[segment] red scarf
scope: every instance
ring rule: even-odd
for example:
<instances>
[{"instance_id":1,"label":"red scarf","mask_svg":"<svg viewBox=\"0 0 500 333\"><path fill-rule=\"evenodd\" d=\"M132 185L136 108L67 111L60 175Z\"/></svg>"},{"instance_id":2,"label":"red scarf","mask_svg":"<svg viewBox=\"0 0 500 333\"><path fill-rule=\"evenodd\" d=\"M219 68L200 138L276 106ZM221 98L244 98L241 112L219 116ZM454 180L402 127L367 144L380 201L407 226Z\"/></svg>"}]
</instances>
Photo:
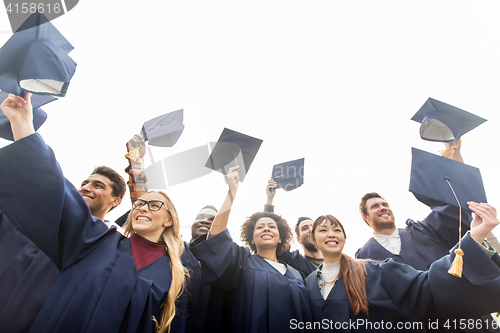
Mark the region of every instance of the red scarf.
<instances>
[{"instance_id":1,"label":"red scarf","mask_svg":"<svg viewBox=\"0 0 500 333\"><path fill-rule=\"evenodd\" d=\"M138 270L148 265L159 258L163 255L167 253L165 244L160 244L152 242L140 236L135 233L133 233L130 238L133 256L134 261L137 269Z\"/></svg>"}]
</instances>

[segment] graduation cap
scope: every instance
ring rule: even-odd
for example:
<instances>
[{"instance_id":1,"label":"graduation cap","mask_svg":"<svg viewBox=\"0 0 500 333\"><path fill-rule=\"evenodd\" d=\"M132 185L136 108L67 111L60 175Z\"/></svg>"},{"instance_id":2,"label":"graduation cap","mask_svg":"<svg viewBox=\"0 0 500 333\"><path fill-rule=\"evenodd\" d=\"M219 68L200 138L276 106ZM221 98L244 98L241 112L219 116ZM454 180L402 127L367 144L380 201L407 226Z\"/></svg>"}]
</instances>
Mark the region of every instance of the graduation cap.
<instances>
[{"instance_id":1,"label":"graduation cap","mask_svg":"<svg viewBox=\"0 0 500 333\"><path fill-rule=\"evenodd\" d=\"M263 141L253 137L225 128L224 129L213 149L205 165L207 167L211 169L223 173L225 176L231 167L240 166L238 170L240 180L243 181Z\"/></svg>"},{"instance_id":2,"label":"graduation cap","mask_svg":"<svg viewBox=\"0 0 500 333\"><path fill-rule=\"evenodd\" d=\"M487 202L481 174L479 169L457 161L414 148L412 148L412 158L410 182L410 190L418 200L429 206L436 206L451 205L457 207L468 210L467 201L483 202ZM456 193L459 203L455 197L454 193ZM451 189L449 183L453 189Z\"/></svg>"},{"instance_id":3,"label":"graduation cap","mask_svg":"<svg viewBox=\"0 0 500 333\"><path fill-rule=\"evenodd\" d=\"M42 13L34 12L0 49L0 90L22 96L28 91L37 94L49 94L57 96L65 96L71 78L75 74L76 64L67 54L74 48L64 37L47 19Z\"/></svg>"},{"instance_id":4,"label":"graduation cap","mask_svg":"<svg viewBox=\"0 0 500 333\"><path fill-rule=\"evenodd\" d=\"M420 131L420 135L423 140L445 142L455 141L464 134L468 132L487 120L463 110L432 98L428 98L427 100L414 116L410 119L421 123Z\"/></svg>"},{"instance_id":5,"label":"graduation cap","mask_svg":"<svg viewBox=\"0 0 500 333\"><path fill-rule=\"evenodd\" d=\"M44 105L57 99L58 98L48 95L31 95L31 101L33 108L33 124L36 131L45 121L48 115L39 107ZM0 111L0 137L9 140L14 141L14 139L9 119ZM0 91L0 101L4 101L8 97L8 93Z\"/></svg>"},{"instance_id":6,"label":"graduation cap","mask_svg":"<svg viewBox=\"0 0 500 333\"><path fill-rule=\"evenodd\" d=\"M140 133L150 145L162 147L172 147L177 141L181 135L184 129L183 118L183 108L154 118L144 123Z\"/></svg>"},{"instance_id":7,"label":"graduation cap","mask_svg":"<svg viewBox=\"0 0 500 333\"><path fill-rule=\"evenodd\" d=\"M299 187L303 184L304 174L304 158L286 162L279 164L273 166L272 174L271 178L277 183L277 188L282 188L286 191L290 191L295 189Z\"/></svg>"},{"instance_id":8,"label":"graduation cap","mask_svg":"<svg viewBox=\"0 0 500 333\"><path fill-rule=\"evenodd\" d=\"M459 246L455 251L455 259L448 273L461 277L462 269L463 252L460 247L461 243L461 221L462 209L470 211L467 204L468 201L474 201L480 203L487 203L483 183L479 169L454 160L412 148L412 160L410 182L410 190L418 200L429 206L434 206L451 205L456 207L459 212L458 230Z\"/></svg>"}]
</instances>

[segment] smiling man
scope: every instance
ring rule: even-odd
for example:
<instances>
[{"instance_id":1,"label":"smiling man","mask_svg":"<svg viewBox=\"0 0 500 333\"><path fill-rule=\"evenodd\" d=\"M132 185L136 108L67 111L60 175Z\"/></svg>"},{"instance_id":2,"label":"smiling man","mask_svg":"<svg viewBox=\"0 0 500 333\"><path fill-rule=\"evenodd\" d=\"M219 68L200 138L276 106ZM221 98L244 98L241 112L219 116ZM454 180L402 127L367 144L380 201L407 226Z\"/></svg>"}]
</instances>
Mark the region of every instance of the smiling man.
<instances>
[{"instance_id":1,"label":"smiling man","mask_svg":"<svg viewBox=\"0 0 500 333\"><path fill-rule=\"evenodd\" d=\"M198 212L193 223L191 227L191 242L195 240L199 236L207 234L209 231L216 215L218 211L214 206L210 205L206 205Z\"/></svg>"},{"instance_id":2,"label":"smiling man","mask_svg":"<svg viewBox=\"0 0 500 333\"><path fill-rule=\"evenodd\" d=\"M391 258L395 261L409 265L420 270L428 270L433 262L448 254L450 249L455 245L457 241L459 210L450 205L430 207L432 212L422 221L407 220L405 228L396 228L394 215L388 202L376 192L364 194L359 205L359 210L365 223L373 229L373 236L355 254L356 258L363 259L383 260ZM494 329L492 316L487 315L480 318L469 319L482 326L483 329L467 331L464 332L500 332L498 329ZM458 162L464 163L460 152L461 138L456 141L444 143L447 149L453 149L452 159ZM462 210L462 230L464 234L469 228L473 217L469 211ZM490 233L489 238L494 239L494 235ZM455 330L460 333L464 330Z\"/></svg>"},{"instance_id":3,"label":"smiling man","mask_svg":"<svg viewBox=\"0 0 500 333\"><path fill-rule=\"evenodd\" d=\"M415 222L411 219L407 219L405 228L396 228L395 217L389 204L382 196L375 192L370 192L363 196L359 205L359 210L365 223L373 229L373 236L356 253L356 258L365 259L383 260L392 257L395 261L407 264L421 270L427 270L433 262L445 255L457 243L457 223L459 216L459 211L451 206L441 206L431 207L431 212L424 220ZM463 163L463 159L460 152L461 139L454 142L448 142L444 144L446 149L453 149L452 157L455 161ZM464 229L468 230L472 219L470 212L463 211L462 218L462 224Z\"/></svg>"},{"instance_id":4,"label":"smiling man","mask_svg":"<svg viewBox=\"0 0 500 333\"><path fill-rule=\"evenodd\" d=\"M105 166L99 166L94 169L89 177L83 181L79 190L80 194L82 195L90 209L92 215L100 219L109 227L114 224L123 235L123 229L115 223L105 220L105 215L110 211L120 204L126 190L126 186L124 180L117 172L110 168Z\"/></svg>"}]
</instances>

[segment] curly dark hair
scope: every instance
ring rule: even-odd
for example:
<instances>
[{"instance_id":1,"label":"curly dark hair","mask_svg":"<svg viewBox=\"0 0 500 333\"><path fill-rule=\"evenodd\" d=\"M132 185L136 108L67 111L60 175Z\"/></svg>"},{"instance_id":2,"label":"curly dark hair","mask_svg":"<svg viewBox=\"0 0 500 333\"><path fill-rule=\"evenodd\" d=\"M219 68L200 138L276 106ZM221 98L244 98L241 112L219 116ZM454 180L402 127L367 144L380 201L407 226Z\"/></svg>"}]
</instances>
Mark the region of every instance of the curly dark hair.
<instances>
[{"instance_id":1,"label":"curly dark hair","mask_svg":"<svg viewBox=\"0 0 500 333\"><path fill-rule=\"evenodd\" d=\"M253 254L257 254L257 249L255 244L252 244L254 230L257 222L259 219L268 217L272 219L276 222L281 240L281 243L277 244L276 253L277 256L281 255L284 251L288 250L290 246L290 242L293 237L292 231L287 222L284 218L279 215L273 213L265 212L257 212L248 217L241 227L241 233L240 237L241 241L245 243L251 250Z\"/></svg>"}]
</instances>

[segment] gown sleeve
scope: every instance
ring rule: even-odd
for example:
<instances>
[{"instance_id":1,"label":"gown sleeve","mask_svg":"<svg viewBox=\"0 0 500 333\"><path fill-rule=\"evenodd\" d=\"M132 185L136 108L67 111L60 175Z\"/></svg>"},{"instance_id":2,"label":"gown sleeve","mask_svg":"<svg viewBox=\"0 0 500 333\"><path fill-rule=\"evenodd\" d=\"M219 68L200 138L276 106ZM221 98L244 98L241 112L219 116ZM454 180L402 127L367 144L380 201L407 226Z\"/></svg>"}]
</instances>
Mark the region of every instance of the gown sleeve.
<instances>
[{"instance_id":1,"label":"gown sleeve","mask_svg":"<svg viewBox=\"0 0 500 333\"><path fill-rule=\"evenodd\" d=\"M110 233L116 228L108 229L105 224L97 218L93 218L87 205L83 198L77 190L64 176L51 148L47 146L39 134L35 133L0 149L0 208L16 227L50 258L61 271L82 259Z\"/></svg>"},{"instance_id":2,"label":"gown sleeve","mask_svg":"<svg viewBox=\"0 0 500 333\"><path fill-rule=\"evenodd\" d=\"M429 235L436 243L445 244L447 249L453 248L459 238L458 232L460 213L460 208L449 205L444 206L439 206L431 207L431 212L425 219L418 223L408 220L407 225L413 225L414 228L421 228L425 230L424 234ZM462 209L461 215L462 235L463 237L470 228L470 224L472 220L472 214L469 210Z\"/></svg>"},{"instance_id":3,"label":"gown sleeve","mask_svg":"<svg viewBox=\"0 0 500 333\"><path fill-rule=\"evenodd\" d=\"M226 230L205 240L206 235L198 237L194 242L190 244L190 251L201 261L203 284L211 284L226 290L234 289L238 286L244 271L245 263L251 254L248 248L239 246L238 244L234 243L227 229Z\"/></svg>"},{"instance_id":4,"label":"gown sleeve","mask_svg":"<svg viewBox=\"0 0 500 333\"><path fill-rule=\"evenodd\" d=\"M390 259L380 265L382 282L387 293L400 310L413 317L422 318L429 310L433 310L436 318L471 318L497 311L500 307L500 267L496 264L497 258L490 258L486 252L467 234L462 241L462 248L465 253L462 278L455 277L447 272L455 256L454 252L433 263L427 272L415 270L408 266L399 264ZM498 257L497 253L492 257Z\"/></svg>"}]
</instances>

